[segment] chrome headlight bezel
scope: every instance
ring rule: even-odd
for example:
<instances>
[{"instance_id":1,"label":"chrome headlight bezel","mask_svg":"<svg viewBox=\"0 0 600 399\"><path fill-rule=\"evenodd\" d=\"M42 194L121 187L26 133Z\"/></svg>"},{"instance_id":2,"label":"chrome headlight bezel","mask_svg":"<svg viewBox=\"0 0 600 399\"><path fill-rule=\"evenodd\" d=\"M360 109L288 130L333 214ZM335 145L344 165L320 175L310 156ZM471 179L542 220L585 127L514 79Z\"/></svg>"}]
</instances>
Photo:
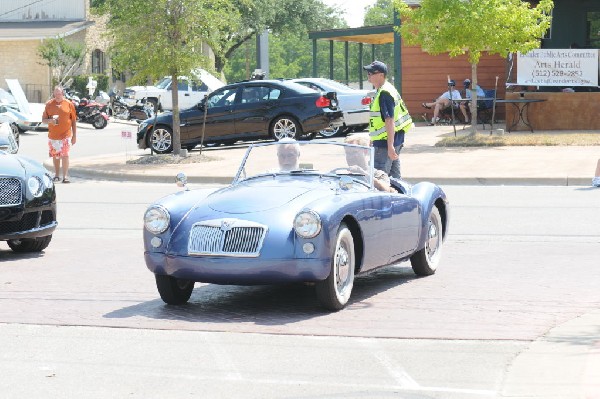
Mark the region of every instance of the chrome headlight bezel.
<instances>
[{"instance_id":1,"label":"chrome headlight bezel","mask_svg":"<svg viewBox=\"0 0 600 399\"><path fill-rule=\"evenodd\" d=\"M144 226L147 231L153 234L161 234L169 228L170 222L170 215L166 208L160 205L151 205L146 211L144 215Z\"/></svg>"},{"instance_id":2,"label":"chrome headlight bezel","mask_svg":"<svg viewBox=\"0 0 600 399\"><path fill-rule=\"evenodd\" d=\"M308 239L316 237L320 233L322 229L322 223L319 214L311 210L303 210L296 215L294 219L294 229L297 235L302 238Z\"/></svg>"},{"instance_id":3,"label":"chrome headlight bezel","mask_svg":"<svg viewBox=\"0 0 600 399\"><path fill-rule=\"evenodd\" d=\"M36 198L41 196L44 190L44 186L42 182L42 179L37 176L30 176L27 180L27 188L29 192L32 196Z\"/></svg>"}]
</instances>

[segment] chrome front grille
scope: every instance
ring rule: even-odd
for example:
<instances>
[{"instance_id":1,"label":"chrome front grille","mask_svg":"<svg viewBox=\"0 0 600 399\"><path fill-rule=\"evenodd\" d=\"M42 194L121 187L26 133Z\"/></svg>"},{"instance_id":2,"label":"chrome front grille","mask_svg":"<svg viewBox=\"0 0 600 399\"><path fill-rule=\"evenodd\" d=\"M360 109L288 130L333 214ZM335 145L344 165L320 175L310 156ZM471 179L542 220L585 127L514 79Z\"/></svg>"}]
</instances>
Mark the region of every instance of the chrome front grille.
<instances>
[{"instance_id":1,"label":"chrome front grille","mask_svg":"<svg viewBox=\"0 0 600 399\"><path fill-rule=\"evenodd\" d=\"M241 257L258 257L268 228L265 226L254 222L237 219L217 219L195 223L192 227L188 242L188 255L195 255L237 256Z\"/></svg>"},{"instance_id":2,"label":"chrome front grille","mask_svg":"<svg viewBox=\"0 0 600 399\"><path fill-rule=\"evenodd\" d=\"M12 206L21 204L22 198L22 189L21 184L19 180L15 178L0 178L0 206Z\"/></svg>"}]
</instances>

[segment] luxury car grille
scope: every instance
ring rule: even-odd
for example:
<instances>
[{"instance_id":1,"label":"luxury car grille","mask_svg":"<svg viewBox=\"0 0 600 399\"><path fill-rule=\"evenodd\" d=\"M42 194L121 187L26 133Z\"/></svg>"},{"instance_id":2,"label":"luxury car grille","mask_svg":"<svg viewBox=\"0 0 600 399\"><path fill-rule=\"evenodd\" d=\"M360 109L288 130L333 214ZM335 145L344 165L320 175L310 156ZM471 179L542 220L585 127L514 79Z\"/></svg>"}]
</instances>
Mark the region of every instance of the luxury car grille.
<instances>
[{"instance_id":1,"label":"luxury car grille","mask_svg":"<svg viewBox=\"0 0 600 399\"><path fill-rule=\"evenodd\" d=\"M191 230L188 243L188 254L193 255L209 255L228 256L255 257L259 255L265 235L267 231L267 227L253 222L235 219L218 219L194 224Z\"/></svg>"},{"instance_id":2,"label":"luxury car grille","mask_svg":"<svg viewBox=\"0 0 600 399\"><path fill-rule=\"evenodd\" d=\"M37 227L38 216L38 212L32 212L28 213L25 213L21 219L17 221L6 221L0 224L0 234L5 234L25 231Z\"/></svg>"},{"instance_id":3,"label":"luxury car grille","mask_svg":"<svg viewBox=\"0 0 600 399\"><path fill-rule=\"evenodd\" d=\"M36 228L52 224L55 219L53 210L46 210L41 212L37 211L25 213L21 219L16 221L5 221L0 224L0 234L6 234L22 232Z\"/></svg>"},{"instance_id":4,"label":"luxury car grille","mask_svg":"<svg viewBox=\"0 0 600 399\"><path fill-rule=\"evenodd\" d=\"M0 178L0 206L10 206L19 205L22 200L22 192L21 185L19 180L15 178Z\"/></svg>"}]
</instances>

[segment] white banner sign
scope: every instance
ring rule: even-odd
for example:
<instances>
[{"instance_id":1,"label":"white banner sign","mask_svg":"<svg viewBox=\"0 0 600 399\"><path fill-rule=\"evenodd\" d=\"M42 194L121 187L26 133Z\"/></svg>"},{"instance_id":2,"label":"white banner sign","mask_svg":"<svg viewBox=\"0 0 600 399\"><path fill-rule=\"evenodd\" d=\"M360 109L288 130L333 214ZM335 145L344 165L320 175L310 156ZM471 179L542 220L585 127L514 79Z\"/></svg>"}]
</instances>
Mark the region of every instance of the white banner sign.
<instances>
[{"instance_id":1,"label":"white banner sign","mask_svg":"<svg viewBox=\"0 0 600 399\"><path fill-rule=\"evenodd\" d=\"M598 86L598 49L536 49L525 54L517 53L517 84L528 86Z\"/></svg>"}]
</instances>

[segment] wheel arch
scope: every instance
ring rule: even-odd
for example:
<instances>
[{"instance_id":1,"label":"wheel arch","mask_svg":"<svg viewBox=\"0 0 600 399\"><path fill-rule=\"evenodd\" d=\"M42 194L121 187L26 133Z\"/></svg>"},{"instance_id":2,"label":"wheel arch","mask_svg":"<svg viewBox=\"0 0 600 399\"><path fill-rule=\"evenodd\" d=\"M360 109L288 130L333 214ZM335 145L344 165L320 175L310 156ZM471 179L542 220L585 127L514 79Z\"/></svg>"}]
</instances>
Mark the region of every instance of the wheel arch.
<instances>
[{"instance_id":1,"label":"wheel arch","mask_svg":"<svg viewBox=\"0 0 600 399\"><path fill-rule=\"evenodd\" d=\"M441 198L437 198L434 204L434 205L438 210L439 213L442 220L442 239L444 242L447 236L447 235L449 224L449 218L447 206L446 202Z\"/></svg>"},{"instance_id":2,"label":"wheel arch","mask_svg":"<svg viewBox=\"0 0 600 399\"><path fill-rule=\"evenodd\" d=\"M356 258L355 270L355 274L358 274L362 268L364 259L364 241L362 231L356 219L349 214L342 219L341 223L345 223L352 235L354 240L355 260Z\"/></svg>"}]
</instances>

